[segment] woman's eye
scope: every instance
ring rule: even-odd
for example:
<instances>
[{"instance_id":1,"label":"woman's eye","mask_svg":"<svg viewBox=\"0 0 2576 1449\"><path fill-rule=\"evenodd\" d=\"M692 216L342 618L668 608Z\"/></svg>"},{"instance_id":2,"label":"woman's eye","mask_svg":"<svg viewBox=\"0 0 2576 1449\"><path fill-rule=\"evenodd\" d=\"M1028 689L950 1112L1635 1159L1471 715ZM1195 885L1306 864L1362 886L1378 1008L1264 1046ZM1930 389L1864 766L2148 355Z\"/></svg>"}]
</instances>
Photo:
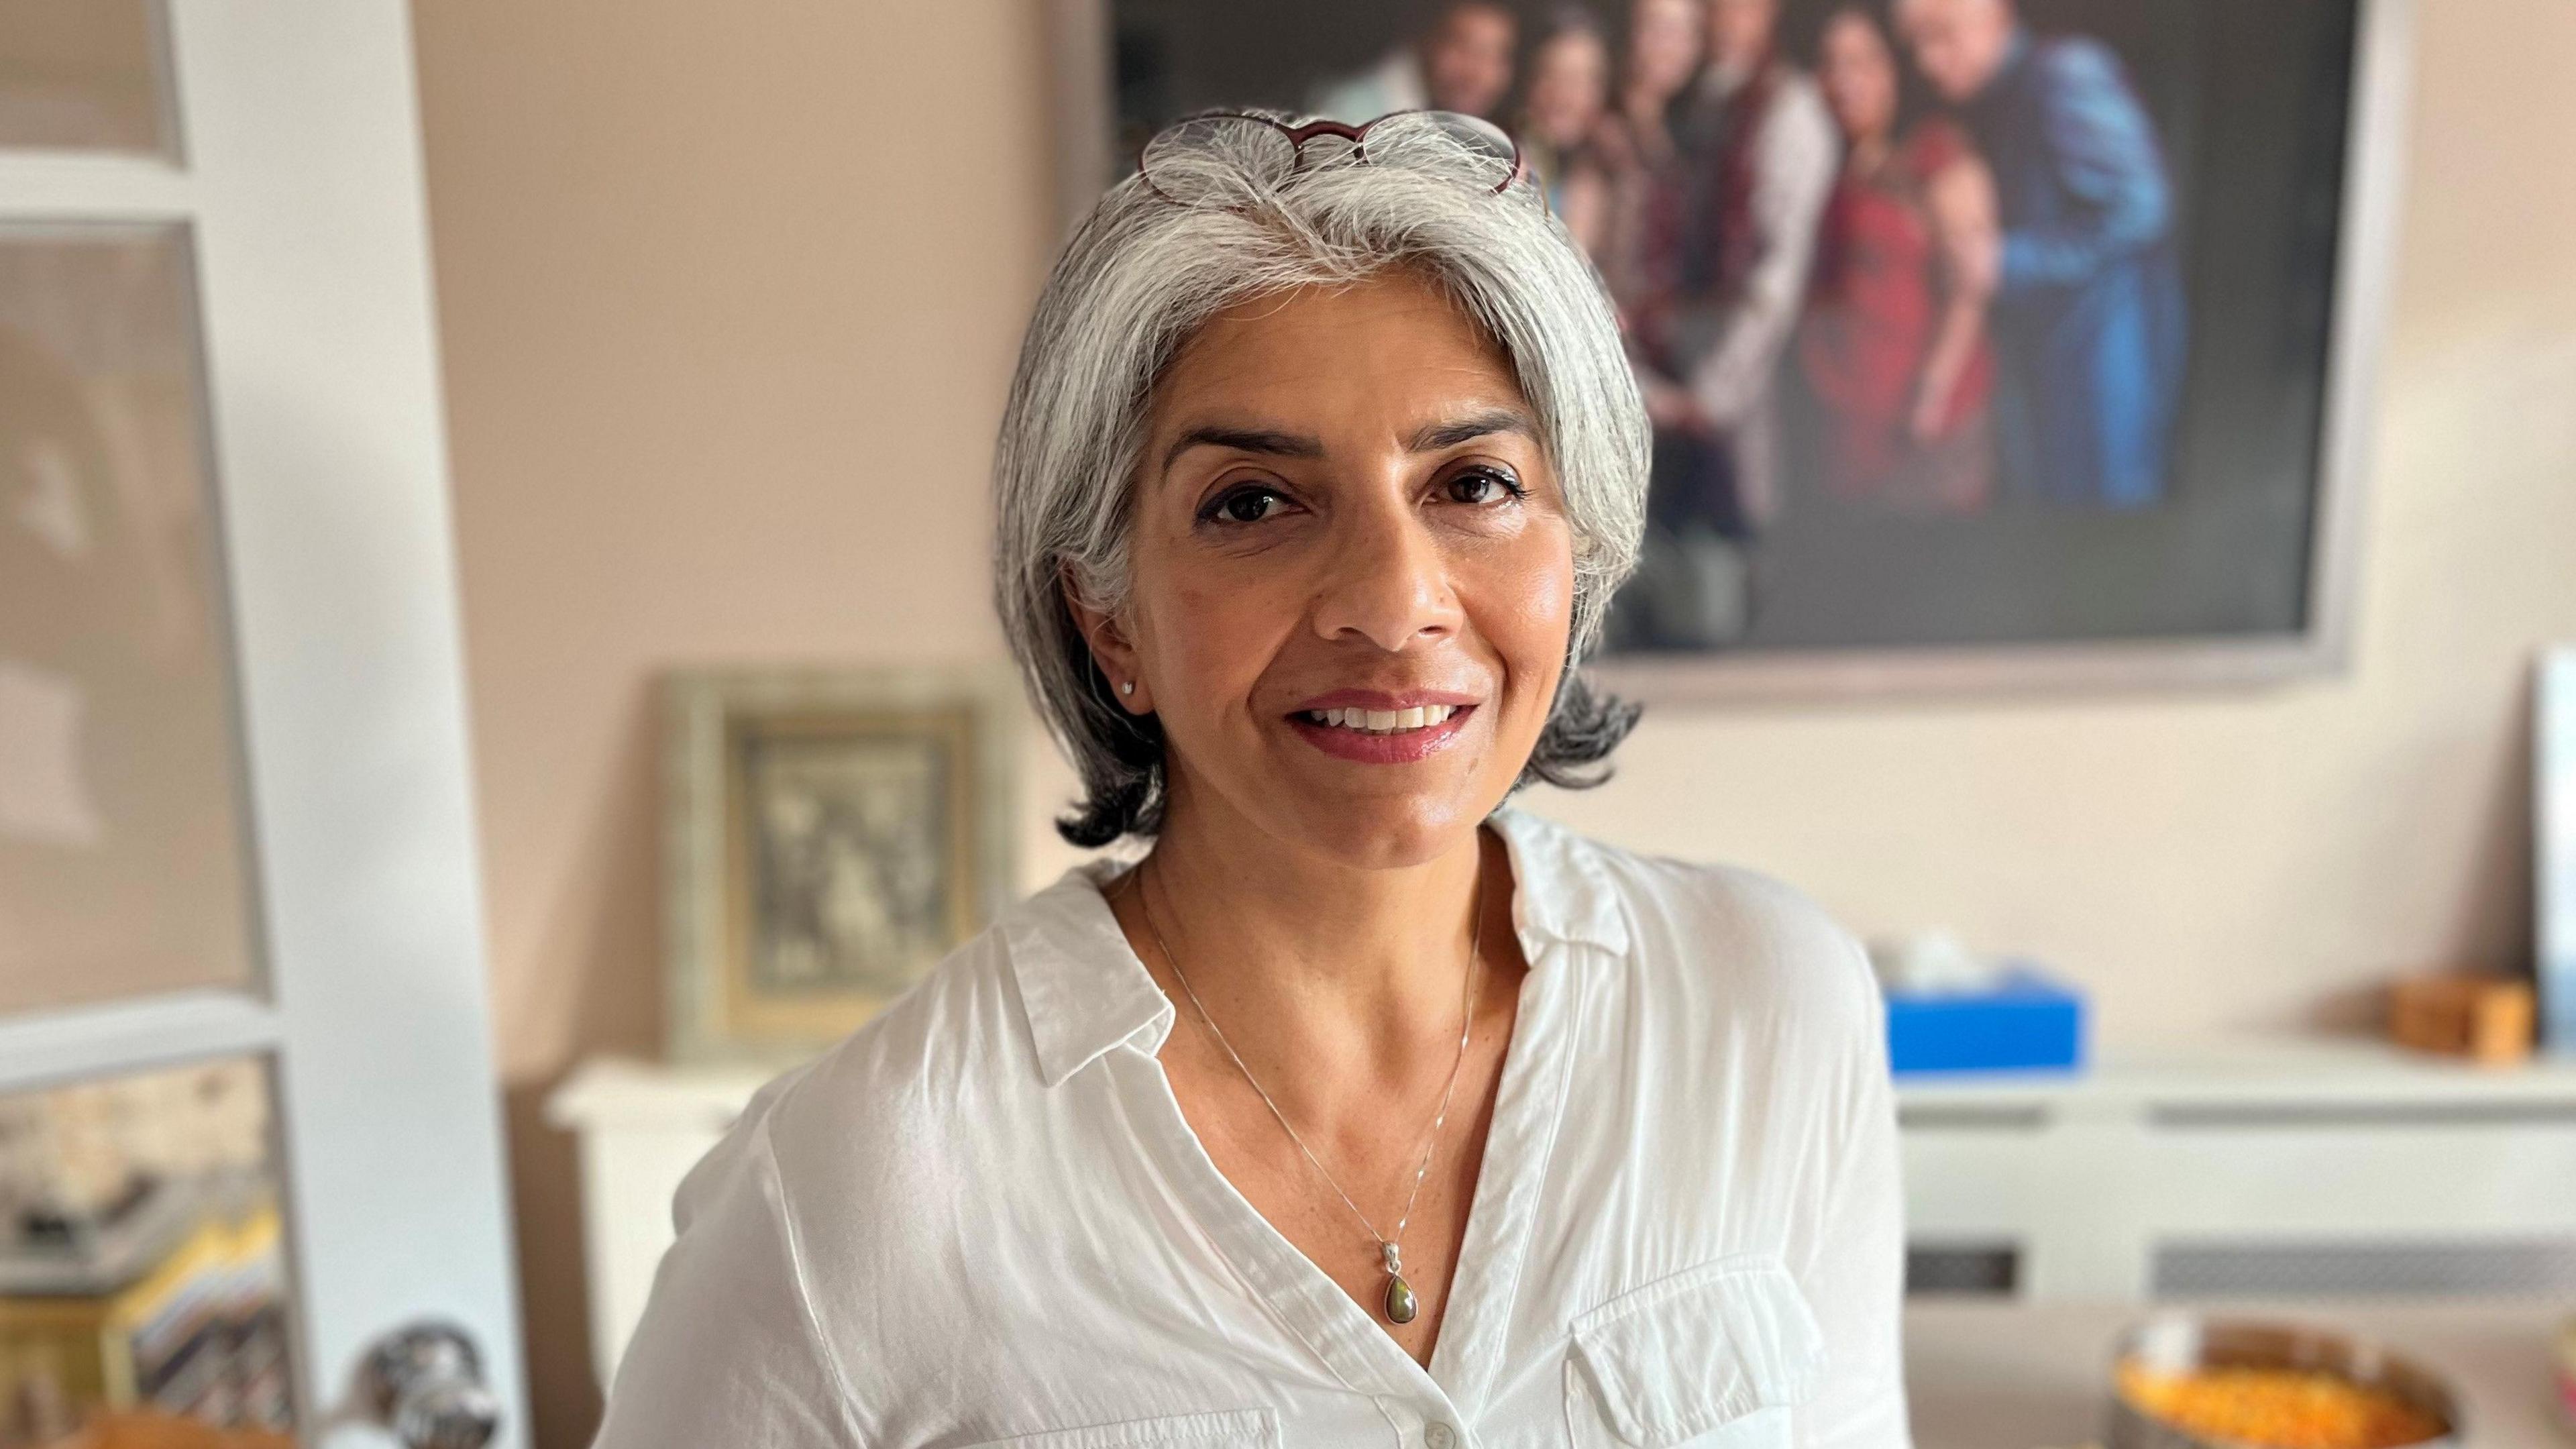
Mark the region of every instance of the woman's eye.
<instances>
[{"instance_id":1,"label":"woman's eye","mask_svg":"<svg viewBox=\"0 0 2576 1449\"><path fill-rule=\"evenodd\" d=\"M1281 495L1269 488L1246 488L1229 493L1216 501L1207 516L1213 519L1236 523L1257 523L1275 514L1286 502Z\"/></svg>"},{"instance_id":2,"label":"woman's eye","mask_svg":"<svg viewBox=\"0 0 2576 1449\"><path fill-rule=\"evenodd\" d=\"M1512 478L1496 470L1479 468L1466 471L1453 476L1444 485L1451 501L1468 505L1490 505L1521 496L1524 491Z\"/></svg>"}]
</instances>

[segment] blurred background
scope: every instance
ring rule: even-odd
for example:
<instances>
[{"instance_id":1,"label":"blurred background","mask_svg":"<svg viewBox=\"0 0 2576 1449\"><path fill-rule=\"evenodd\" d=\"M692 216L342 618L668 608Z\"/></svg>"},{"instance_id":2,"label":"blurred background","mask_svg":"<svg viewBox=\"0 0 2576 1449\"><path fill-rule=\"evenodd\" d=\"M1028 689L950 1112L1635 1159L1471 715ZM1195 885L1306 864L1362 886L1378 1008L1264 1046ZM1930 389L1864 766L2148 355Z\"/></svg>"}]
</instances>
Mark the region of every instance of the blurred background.
<instances>
[{"instance_id":1,"label":"blurred background","mask_svg":"<svg viewBox=\"0 0 2576 1449\"><path fill-rule=\"evenodd\" d=\"M0 1L0 334L61 365L1 363L0 764L0 1196L22 1241L0 1265L0 1445L115 1441L93 1404L322 1438L403 1399L366 1354L404 1321L462 1324L509 1443L581 1445L667 1224L668 1188L766 1071L865 1014L980 914L1077 860L1050 828L1074 781L1009 693L987 575L990 443L1021 330L1068 211L1114 148L1118 46L1106 7L999 0L947 4L517 0L327 7ZM2147 1302L2240 1299L2397 1343L2493 1403L2480 1444L2546 1443L2557 1324L2576 1304L2576 1071L2534 1039L2553 999L2540 921L2576 885L2545 850L2551 726L2543 659L2576 638L2576 17L2564 0L2427 0L2398 52L2387 275L2357 400L2347 632L2325 668L2255 684L2102 673L2064 685L1659 699L1602 789L1528 804L1623 847L1749 865L1795 882L1878 944L1891 987L1955 1008L2016 961L2046 984L2032 1058L1908 1078L1918 1308L1910 1322L1924 1443L2066 1443L2097 1432L2112 1333ZM163 769L222 796L199 809L139 784ZM99 510L84 527L59 499L87 479Z\"/></svg>"}]
</instances>

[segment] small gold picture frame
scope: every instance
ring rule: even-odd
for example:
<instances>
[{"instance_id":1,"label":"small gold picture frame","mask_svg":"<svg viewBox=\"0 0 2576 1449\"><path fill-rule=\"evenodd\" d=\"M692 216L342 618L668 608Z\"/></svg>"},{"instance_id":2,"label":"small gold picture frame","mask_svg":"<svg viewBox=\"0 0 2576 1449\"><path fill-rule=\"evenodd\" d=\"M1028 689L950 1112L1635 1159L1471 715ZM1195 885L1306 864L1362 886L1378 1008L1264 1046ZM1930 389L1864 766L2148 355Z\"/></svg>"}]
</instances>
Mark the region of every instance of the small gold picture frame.
<instances>
[{"instance_id":1,"label":"small gold picture frame","mask_svg":"<svg viewBox=\"0 0 2576 1449\"><path fill-rule=\"evenodd\" d=\"M748 669L685 671L667 681L666 951L669 971L669 1054L675 1062L791 1062L812 1056L869 1019L982 927L1010 897L1019 703L1015 681L1001 669Z\"/></svg>"}]
</instances>

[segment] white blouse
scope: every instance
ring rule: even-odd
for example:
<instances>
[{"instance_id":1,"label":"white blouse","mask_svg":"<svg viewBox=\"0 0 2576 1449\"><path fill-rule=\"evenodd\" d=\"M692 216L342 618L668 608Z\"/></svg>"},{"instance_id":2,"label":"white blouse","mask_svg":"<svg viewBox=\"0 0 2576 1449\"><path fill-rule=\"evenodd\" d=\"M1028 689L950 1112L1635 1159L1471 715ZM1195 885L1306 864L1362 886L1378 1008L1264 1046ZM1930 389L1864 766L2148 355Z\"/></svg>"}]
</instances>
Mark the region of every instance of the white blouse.
<instances>
[{"instance_id":1,"label":"white blouse","mask_svg":"<svg viewBox=\"0 0 2576 1449\"><path fill-rule=\"evenodd\" d=\"M1100 891L1116 867L1090 863L1010 911L882 1016L817 1062L770 1084L678 1192L678 1234L618 1375L597 1444L609 1449L877 1449L1345 1446L1511 1449L1622 1445L1902 1449L1908 1440L1900 1361L1901 1205L1896 1130L1877 990L1858 946L1807 900L1760 876L1625 854L1511 809L1495 817L1516 875L1514 925L1529 964L1442 1329L1427 1370L1254 1210L1214 1166L1182 1114L1156 1056L1177 1015L1123 937Z\"/></svg>"}]
</instances>

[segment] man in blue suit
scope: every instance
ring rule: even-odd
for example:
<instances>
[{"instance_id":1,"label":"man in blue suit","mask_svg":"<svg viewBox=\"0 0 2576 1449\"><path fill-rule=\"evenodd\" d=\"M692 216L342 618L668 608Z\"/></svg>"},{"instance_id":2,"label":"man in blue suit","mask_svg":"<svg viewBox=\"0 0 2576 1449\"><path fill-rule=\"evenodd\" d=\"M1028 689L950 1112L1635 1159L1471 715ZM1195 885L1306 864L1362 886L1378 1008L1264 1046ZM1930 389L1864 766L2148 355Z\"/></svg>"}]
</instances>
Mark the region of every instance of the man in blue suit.
<instances>
[{"instance_id":1,"label":"man in blue suit","mask_svg":"<svg viewBox=\"0 0 2576 1449\"><path fill-rule=\"evenodd\" d=\"M2023 496L2122 510L2162 502L2183 364L2184 306L2173 247L2174 195L2152 123L2111 51L2089 38L2037 38L2021 23L2011 0L1899 0L1899 22L1921 73L1958 111L1995 176L2001 226L1985 260L1995 284L1991 329L1998 360L1996 419L2005 485Z\"/></svg>"}]
</instances>

